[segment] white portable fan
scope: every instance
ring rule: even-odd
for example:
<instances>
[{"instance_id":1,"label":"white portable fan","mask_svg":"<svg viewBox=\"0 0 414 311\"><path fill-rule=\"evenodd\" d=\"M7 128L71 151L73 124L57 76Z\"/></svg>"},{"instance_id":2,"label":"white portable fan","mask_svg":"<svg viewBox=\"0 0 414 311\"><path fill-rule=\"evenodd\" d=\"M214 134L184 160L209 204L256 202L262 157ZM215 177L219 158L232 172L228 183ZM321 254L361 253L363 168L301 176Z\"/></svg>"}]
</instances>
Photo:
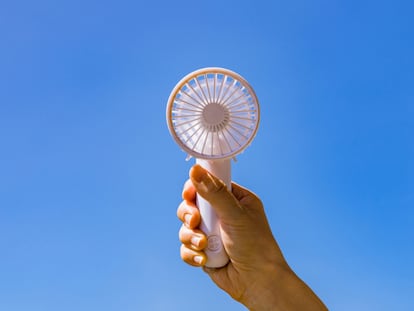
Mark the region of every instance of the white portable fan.
<instances>
[{"instance_id":1,"label":"white portable fan","mask_svg":"<svg viewBox=\"0 0 414 311\"><path fill-rule=\"evenodd\" d=\"M241 152L250 144L256 133L260 117L258 101L253 89L241 76L234 72L223 68L203 68L187 75L176 85L169 97L166 114L168 126L171 134L180 147L188 154L187 159L195 157L197 163L222 180L231 189L231 159ZM227 264L228 257L221 240L219 220L209 203L200 196L197 196L197 205L201 214L201 222L200 229L208 236L208 245L205 250L207 257L206 267L221 267Z\"/></svg>"}]
</instances>

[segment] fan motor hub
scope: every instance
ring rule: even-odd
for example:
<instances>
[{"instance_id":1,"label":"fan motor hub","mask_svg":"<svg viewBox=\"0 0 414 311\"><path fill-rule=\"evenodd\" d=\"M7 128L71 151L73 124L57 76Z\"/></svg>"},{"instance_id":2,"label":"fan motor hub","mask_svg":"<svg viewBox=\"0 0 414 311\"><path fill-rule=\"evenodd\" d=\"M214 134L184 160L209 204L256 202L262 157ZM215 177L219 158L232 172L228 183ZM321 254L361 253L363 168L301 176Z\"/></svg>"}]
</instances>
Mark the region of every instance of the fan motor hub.
<instances>
[{"instance_id":1,"label":"fan motor hub","mask_svg":"<svg viewBox=\"0 0 414 311\"><path fill-rule=\"evenodd\" d=\"M208 104L203 108L202 113L202 121L207 130L211 132L216 132L224 129L227 125L229 121L229 112L227 108L222 105L213 102Z\"/></svg>"}]
</instances>

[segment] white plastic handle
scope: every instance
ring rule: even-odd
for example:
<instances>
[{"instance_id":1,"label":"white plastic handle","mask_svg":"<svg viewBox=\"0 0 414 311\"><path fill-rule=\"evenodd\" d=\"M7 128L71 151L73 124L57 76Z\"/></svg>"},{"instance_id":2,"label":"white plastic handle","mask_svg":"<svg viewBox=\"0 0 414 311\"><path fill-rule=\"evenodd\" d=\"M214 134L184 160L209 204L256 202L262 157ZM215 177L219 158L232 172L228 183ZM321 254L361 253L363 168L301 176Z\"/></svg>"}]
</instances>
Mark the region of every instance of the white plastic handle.
<instances>
[{"instance_id":1,"label":"white plastic handle","mask_svg":"<svg viewBox=\"0 0 414 311\"><path fill-rule=\"evenodd\" d=\"M201 219L200 229L207 235L208 240L208 244L205 250L207 257L206 267L217 268L225 266L229 260L228 256L224 248L221 236L221 228L219 220L215 212L210 203L197 194L197 205L200 211ZM231 166L230 159L212 160L196 159L196 163L200 165L212 174L222 180L227 185L228 189L231 189Z\"/></svg>"}]
</instances>

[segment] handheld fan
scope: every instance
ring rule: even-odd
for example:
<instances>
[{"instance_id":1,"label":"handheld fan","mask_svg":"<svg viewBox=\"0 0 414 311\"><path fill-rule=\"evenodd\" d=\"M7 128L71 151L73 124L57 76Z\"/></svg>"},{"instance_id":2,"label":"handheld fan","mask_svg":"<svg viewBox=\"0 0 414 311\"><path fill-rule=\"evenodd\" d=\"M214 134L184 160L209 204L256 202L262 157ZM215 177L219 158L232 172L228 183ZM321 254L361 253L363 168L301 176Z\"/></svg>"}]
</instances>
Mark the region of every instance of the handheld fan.
<instances>
[{"instance_id":1,"label":"handheld fan","mask_svg":"<svg viewBox=\"0 0 414 311\"><path fill-rule=\"evenodd\" d=\"M205 68L193 72L184 77L175 87L169 97L167 108L167 123L172 136L178 144L188 155L187 159L195 157L197 163L222 180L231 189L231 159L241 152L250 144L256 133L260 118L258 101L253 89L241 76L234 72L223 68ZM220 224L214 211L208 202L198 195L197 204L201 214L201 230L208 236L208 245L205 250L207 257L206 267L220 267L226 265L228 261L228 257L221 241Z\"/></svg>"}]
</instances>

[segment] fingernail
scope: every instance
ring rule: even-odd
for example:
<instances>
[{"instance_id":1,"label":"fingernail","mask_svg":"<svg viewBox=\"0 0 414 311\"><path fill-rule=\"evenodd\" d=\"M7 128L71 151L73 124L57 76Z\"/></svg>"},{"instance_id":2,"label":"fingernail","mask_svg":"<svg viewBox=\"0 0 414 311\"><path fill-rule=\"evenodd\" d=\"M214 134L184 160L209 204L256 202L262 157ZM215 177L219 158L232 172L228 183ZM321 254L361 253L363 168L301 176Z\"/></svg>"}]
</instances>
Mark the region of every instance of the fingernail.
<instances>
[{"instance_id":1,"label":"fingernail","mask_svg":"<svg viewBox=\"0 0 414 311\"><path fill-rule=\"evenodd\" d=\"M197 183L199 187L200 189L200 187L206 192L213 190L215 187L214 181L213 180L207 171L199 165L195 165L192 171L192 175L193 181Z\"/></svg>"},{"instance_id":2,"label":"fingernail","mask_svg":"<svg viewBox=\"0 0 414 311\"><path fill-rule=\"evenodd\" d=\"M197 264L202 264L203 260L203 257L201 256L197 256L199 255L193 257L193 261Z\"/></svg>"},{"instance_id":3,"label":"fingernail","mask_svg":"<svg viewBox=\"0 0 414 311\"><path fill-rule=\"evenodd\" d=\"M204 169L199 165L197 164L193 166L192 172L192 176L195 182L200 183L203 181L203 177L206 173L205 169Z\"/></svg>"},{"instance_id":4,"label":"fingernail","mask_svg":"<svg viewBox=\"0 0 414 311\"><path fill-rule=\"evenodd\" d=\"M193 236L191 239L191 244L192 244L197 247L199 246L201 238L197 236Z\"/></svg>"},{"instance_id":5,"label":"fingernail","mask_svg":"<svg viewBox=\"0 0 414 311\"><path fill-rule=\"evenodd\" d=\"M186 224L189 226L191 221L192 215L187 213L187 214L184 215L184 219Z\"/></svg>"}]
</instances>

